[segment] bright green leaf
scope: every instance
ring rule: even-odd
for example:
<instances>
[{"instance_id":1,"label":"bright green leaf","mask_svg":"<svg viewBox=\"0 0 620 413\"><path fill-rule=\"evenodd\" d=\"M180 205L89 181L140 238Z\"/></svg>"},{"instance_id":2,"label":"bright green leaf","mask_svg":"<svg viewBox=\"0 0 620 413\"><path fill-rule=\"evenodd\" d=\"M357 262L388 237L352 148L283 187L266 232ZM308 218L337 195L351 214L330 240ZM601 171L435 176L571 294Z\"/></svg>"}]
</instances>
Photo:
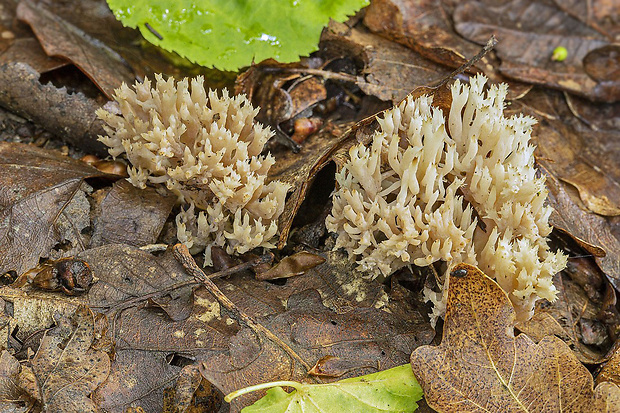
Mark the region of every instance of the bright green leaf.
<instances>
[{"instance_id":1,"label":"bright green leaf","mask_svg":"<svg viewBox=\"0 0 620 413\"><path fill-rule=\"evenodd\" d=\"M116 16L125 26L138 28L147 40L167 50L176 52L196 63L225 70L236 70L241 67L270 58L283 62L297 61L300 55L305 55L317 49L321 31L331 18L338 21L343 21L357 10L368 4L367 0L155 0L106 0Z\"/></svg>"},{"instance_id":2,"label":"bright green leaf","mask_svg":"<svg viewBox=\"0 0 620 413\"><path fill-rule=\"evenodd\" d=\"M418 406L416 402L422 398L422 390L412 372L410 365L406 364L387 370L364 376L352 378L328 384L305 384L294 382L277 382L254 386L234 392L226 397L227 402L242 394L268 387L283 385L296 388L291 393L287 393L280 387L271 388L265 396L252 405L243 409L241 413L299 413L315 413L334 411L341 413L412 412L416 410Z\"/></svg>"}]
</instances>

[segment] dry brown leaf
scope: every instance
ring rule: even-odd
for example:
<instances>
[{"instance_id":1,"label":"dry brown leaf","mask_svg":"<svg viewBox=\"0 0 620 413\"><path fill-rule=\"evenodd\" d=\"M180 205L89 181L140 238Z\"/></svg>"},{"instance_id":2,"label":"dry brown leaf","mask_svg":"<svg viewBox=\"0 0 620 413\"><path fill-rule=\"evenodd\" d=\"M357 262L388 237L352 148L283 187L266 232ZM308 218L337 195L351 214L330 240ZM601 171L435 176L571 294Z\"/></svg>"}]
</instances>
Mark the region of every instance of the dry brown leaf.
<instances>
[{"instance_id":1,"label":"dry brown leaf","mask_svg":"<svg viewBox=\"0 0 620 413\"><path fill-rule=\"evenodd\" d=\"M94 318L92 313L86 306L79 306L71 320L60 319L58 325L46 333L36 354L23 368L20 384L29 391L32 396L41 402L45 411L54 412L97 412L96 406L88 396L102 383L107 379L110 368L110 359L106 353L92 348L94 337Z\"/></svg>"},{"instance_id":2,"label":"dry brown leaf","mask_svg":"<svg viewBox=\"0 0 620 413\"><path fill-rule=\"evenodd\" d=\"M604 363L596 375L595 382L598 384L606 382L611 382L619 386L620 386L620 341L617 341L616 344L610 353L611 354L605 364Z\"/></svg>"},{"instance_id":3,"label":"dry brown leaf","mask_svg":"<svg viewBox=\"0 0 620 413\"><path fill-rule=\"evenodd\" d=\"M325 258L319 255L311 253L307 251L301 251L285 257L282 260L268 270L263 272L257 273L257 279L264 280L270 280L293 277L293 276L300 275L313 268L325 262Z\"/></svg>"},{"instance_id":4,"label":"dry brown leaf","mask_svg":"<svg viewBox=\"0 0 620 413\"><path fill-rule=\"evenodd\" d=\"M38 264L41 257L49 257L50 250L63 239L57 227L64 210L77 195L85 177L106 176L88 165L55 152L28 145L12 143L0 143L0 226L0 273L14 271L19 275ZM65 216L69 223L75 222L76 218ZM76 237L80 239L79 228L75 224Z\"/></svg>"},{"instance_id":5,"label":"dry brown leaf","mask_svg":"<svg viewBox=\"0 0 620 413\"><path fill-rule=\"evenodd\" d=\"M0 104L11 112L27 119L43 127L48 131L61 137L69 143L89 153L96 154L104 157L108 155L105 145L97 140L98 135L105 135L103 128L103 122L96 117L95 111L102 105L95 100L87 97L81 93L69 94L66 88L57 88L51 84L42 84L39 80L41 75L27 64L20 62L13 62L0 65Z\"/></svg>"},{"instance_id":6,"label":"dry brown leaf","mask_svg":"<svg viewBox=\"0 0 620 413\"><path fill-rule=\"evenodd\" d=\"M535 142L537 149L538 162L560 179L576 187L583 202L591 211L604 216L620 216L620 166L617 160L620 159L620 133L613 126L614 122L620 122L619 104L596 104L572 98L565 99L562 94L552 91L536 90L514 105L513 112L528 111L541 120L534 130ZM574 112L580 113L581 120L587 118L591 126L587 126L573 115ZM605 120L600 118L605 115Z\"/></svg>"},{"instance_id":7,"label":"dry brown leaf","mask_svg":"<svg viewBox=\"0 0 620 413\"><path fill-rule=\"evenodd\" d=\"M21 367L19 363L8 351L4 350L0 356L0 411L8 413L23 413L29 411L34 403L34 400L29 397L19 385L19 375L21 371Z\"/></svg>"},{"instance_id":8,"label":"dry brown leaf","mask_svg":"<svg viewBox=\"0 0 620 413\"><path fill-rule=\"evenodd\" d=\"M331 21L321 40L322 53L329 57L337 57L348 56L355 61L362 60L364 66L360 76L356 76L356 83L365 94L374 96L385 101L391 101L396 104L406 97L416 87L435 84L449 74L453 70L431 61L414 51L377 35L371 33L361 26L357 28L351 28L345 24Z\"/></svg>"},{"instance_id":9,"label":"dry brown leaf","mask_svg":"<svg viewBox=\"0 0 620 413\"><path fill-rule=\"evenodd\" d=\"M217 285L241 310L255 318L290 346L311 366L324 355L332 355L347 362L346 377L405 363L413 347L431 342L434 332L408 298L393 301L379 282L350 277L351 265L346 257L331 252L327 262L309 270L302 276L289 279L281 286L257 280L250 274L236 274L227 279L213 280ZM190 317L175 322L156 309L140 305L122 310L116 318L111 319L110 337L116 342L116 358L112 364L110 379L95 392L94 399L106 411L120 412L131 406L141 406L150 411L162 411L162 389L173 386L181 367L195 360L206 361L205 377L225 393L247 385L278 379L302 380L307 374L280 349L268 340L258 340L251 330L244 328L203 288L194 290L194 303ZM91 266L96 276L109 270L117 272L117 278L127 277L138 282L144 282L131 272L161 266L163 257L148 259L134 248L126 247L110 252L116 263L108 257L109 265L98 270L95 255L102 255L110 245L92 250ZM154 272L163 278L167 275Z\"/></svg>"},{"instance_id":10,"label":"dry brown leaf","mask_svg":"<svg viewBox=\"0 0 620 413\"><path fill-rule=\"evenodd\" d=\"M584 69L584 60L588 54L609 44L609 39L599 32L561 10L545 2L533 0L511 0L495 3L472 1L460 2L453 14L456 30L467 39L482 45L491 34L495 34L499 40L496 50L501 62L500 71L508 77L530 83L541 84L584 96L594 100L612 102L620 99L620 79L606 72L596 79ZM565 47L569 53L564 61L555 61L550 59L556 47ZM615 53L609 52L592 62L592 72L605 65L605 56Z\"/></svg>"},{"instance_id":11,"label":"dry brown leaf","mask_svg":"<svg viewBox=\"0 0 620 413\"><path fill-rule=\"evenodd\" d=\"M594 256L597 263L600 267L616 290L620 289L620 224L618 217L603 217L587 210L582 204L578 194L572 193L570 185L565 185L543 168L541 168L547 176L546 186L549 190L548 202L554 209L550 221L554 227L564 231L577 240L593 245L602 250L602 254L598 254L590 249L589 250Z\"/></svg>"},{"instance_id":12,"label":"dry brown leaf","mask_svg":"<svg viewBox=\"0 0 620 413\"><path fill-rule=\"evenodd\" d=\"M539 412L591 412L595 403L618 411L620 405L610 402L620 397L620 389L614 385L594 388L592 376L584 365L580 363L566 344L555 336L546 337L537 344L524 334L515 337L513 331L515 312L507 296L496 283L475 267L467 264L458 264L449 275L447 304L442 343L438 346L422 346L412 352L411 359L412 368L424 390L426 401L435 410L446 412L510 412L514 411Z\"/></svg>"},{"instance_id":13,"label":"dry brown leaf","mask_svg":"<svg viewBox=\"0 0 620 413\"><path fill-rule=\"evenodd\" d=\"M179 321L187 318L192 311L193 300L192 291L195 285L191 284L194 278L190 278L169 252L157 257L149 253L128 245L114 244L110 244L95 248L80 253L78 257L88 262L93 274L99 280L92 287L88 295L89 306L110 315L130 306L142 306L149 301L164 310L171 319ZM183 284L174 290L169 288L179 284Z\"/></svg>"},{"instance_id":14,"label":"dry brown leaf","mask_svg":"<svg viewBox=\"0 0 620 413\"><path fill-rule=\"evenodd\" d=\"M603 361L607 350L612 343L604 323L599 320L602 304L602 293L598 290L604 287L603 282L607 282L602 274L596 274L599 278L597 287L591 278L591 287L595 292L595 297L591 298L584 289L568 275L569 271L564 271L554 276L554 283L558 292L557 300L552 303L541 301L537 303L535 313L531 320L517 324L516 328L527 335L536 342L542 340L545 336L554 335L560 338L573 350L580 361L586 364L595 364ZM589 270L584 265L576 269L580 271ZM573 271L572 260L569 261L568 267ZM598 270L595 263L591 262L590 266Z\"/></svg>"},{"instance_id":15,"label":"dry brown leaf","mask_svg":"<svg viewBox=\"0 0 620 413\"><path fill-rule=\"evenodd\" d=\"M449 13L449 6L440 0L424 0L420 1L396 0L381 0L370 2L364 21L365 25L375 32L403 44L428 58L451 67L458 67L467 61L467 56L474 56L478 51L480 47L457 35L452 27L451 17Z\"/></svg>"},{"instance_id":16,"label":"dry brown leaf","mask_svg":"<svg viewBox=\"0 0 620 413\"><path fill-rule=\"evenodd\" d=\"M47 54L51 56L58 56L68 59L84 72L103 92L110 100L115 88L119 87L123 82L131 84L135 78L132 70L120 55L103 43L91 37L80 29L56 15L40 3L36 5L29 0L22 0L19 4L17 10L17 17L30 25L41 43Z\"/></svg>"},{"instance_id":17,"label":"dry brown leaf","mask_svg":"<svg viewBox=\"0 0 620 413\"><path fill-rule=\"evenodd\" d=\"M94 229L90 244L91 248L107 244L124 244L136 246L142 246L155 243L176 201L176 197L170 194L162 195L153 188L138 189L125 180L118 180L106 194L97 209L101 212L97 214L98 218L94 225Z\"/></svg>"}]
</instances>

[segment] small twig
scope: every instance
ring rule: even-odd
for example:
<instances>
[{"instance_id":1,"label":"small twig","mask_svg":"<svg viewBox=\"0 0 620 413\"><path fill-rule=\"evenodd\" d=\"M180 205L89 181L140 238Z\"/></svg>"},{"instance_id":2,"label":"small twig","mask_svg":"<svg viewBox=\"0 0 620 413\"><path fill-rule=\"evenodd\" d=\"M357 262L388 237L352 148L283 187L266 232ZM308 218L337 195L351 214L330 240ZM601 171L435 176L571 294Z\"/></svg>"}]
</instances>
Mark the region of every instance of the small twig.
<instances>
[{"instance_id":1,"label":"small twig","mask_svg":"<svg viewBox=\"0 0 620 413\"><path fill-rule=\"evenodd\" d=\"M489 39L486 44L480 52L447 76L436 85L432 87L438 88L442 86L452 79L456 76L464 72L483 58L487 54L492 50L497 43L497 39L494 34Z\"/></svg>"},{"instance_id":2,"label":"small twig","mask_svg":"<svg viewBox=\"0 0 620 413\"><path fill-rule=\"evenodd\" d=\"M108 312L122 310L130 307L138 303L149 299L162 297L172 291L189 286L201 284L202 282L194 279L170 285L163 289L132 298L113 306L108 307ZM243 271L252 267L269 261L273 259L273 254L269 253L232 267L207 275L207 278L212 279L221 278ZM99 307L91 306L91 308L102 309L106 307Z\"/></svg>"},{"instance_id":3,"label":"small twig","mask_svg":"<svg viewBox=\"0 0 620 413\"><path fill-rule=\"evenodd\" d=\"M275 67L265 67L261 69L266 72L275 72L294 73L307 74L322 77L326 79L331 79L340 80L353 83L360 82L367 83L362 79L356 76L341 72L332 72L320 69L304 68L297 68Z\"/></svg>"},{"instance_id":4,"label":"small twig","mask_svg":"<svg viewBox=\"0 0 620 413\"><path fill-rule=\"evenodd\" d=\"M201 282L214 297L229 311L258 335L259 339L263 335L286 352L292 358L297 361L308 371L312 368L292 349L278 337L265 327L259 323L255 321L236 306L207 276L197 265L186 246L182 244L176 244L173 248L173 253L175 257L195 279Z\"/></svg>"}]
</instances>

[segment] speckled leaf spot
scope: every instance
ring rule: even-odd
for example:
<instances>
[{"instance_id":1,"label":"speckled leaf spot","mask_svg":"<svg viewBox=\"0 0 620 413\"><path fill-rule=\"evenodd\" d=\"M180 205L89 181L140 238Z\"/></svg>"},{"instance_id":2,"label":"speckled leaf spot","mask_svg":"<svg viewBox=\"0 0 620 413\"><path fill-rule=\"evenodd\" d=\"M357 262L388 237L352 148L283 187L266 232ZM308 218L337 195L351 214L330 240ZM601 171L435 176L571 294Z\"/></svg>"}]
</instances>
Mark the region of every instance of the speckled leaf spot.
<instances>
[{"instance_id":1,"label":"speckled leaf spot","mask_svg":"<svg viewBox=\"0 0 620 413\"><path fill-rule=\"evenodd\" d=\"M107 379L110 368L110 359L106 353L92 348L94 333L94 316L88 307L79 306L71 320L65 319L58 320L58 325L46 333L37 352L30 362L24 366L24 375L31 378L31 385L28 389L32 396L41 402L45 411L66 412L97 412L96 406L88 396L102 383Z\"/></svg>"}]
</instances>

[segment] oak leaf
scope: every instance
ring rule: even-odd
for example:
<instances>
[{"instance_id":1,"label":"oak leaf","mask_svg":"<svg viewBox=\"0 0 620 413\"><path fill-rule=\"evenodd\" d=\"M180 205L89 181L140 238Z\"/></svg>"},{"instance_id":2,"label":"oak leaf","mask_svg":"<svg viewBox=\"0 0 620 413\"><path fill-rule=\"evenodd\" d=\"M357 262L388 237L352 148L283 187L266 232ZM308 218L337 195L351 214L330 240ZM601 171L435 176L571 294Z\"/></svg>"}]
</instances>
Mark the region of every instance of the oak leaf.
<instances>
[{"instance_id":1,"label":"oak leaf","mask_svg":"<svg viewBox=\"0 0 620 413\"><path fill-rule=\"evenodd\" d=\"M515 312L507 296L496 283L474 266L461 263L450 272L447 307L442 343L438 346L421 346L411 354L411 364L415 374L423 388L427 403L435 410L445 412L472 412L476 411L493 412L566 412L619 411L620 405L614 403L620 396L620 388L608 382L594 389L592 376L584 365L580 363L567 345L555 336L545 337L537 344L524 334L514 337Z\"/></svg>"}]
</instances>

